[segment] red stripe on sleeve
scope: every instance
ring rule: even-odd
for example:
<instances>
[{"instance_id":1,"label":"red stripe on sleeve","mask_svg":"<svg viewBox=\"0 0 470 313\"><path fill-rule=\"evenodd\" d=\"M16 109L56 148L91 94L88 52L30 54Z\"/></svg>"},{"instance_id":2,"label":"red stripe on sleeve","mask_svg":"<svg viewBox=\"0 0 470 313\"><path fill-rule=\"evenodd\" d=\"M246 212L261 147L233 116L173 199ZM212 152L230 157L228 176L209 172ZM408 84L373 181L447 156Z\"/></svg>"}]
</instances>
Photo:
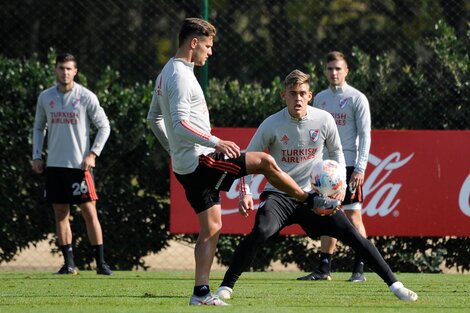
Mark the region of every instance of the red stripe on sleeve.
<instances>
[{"instance_id":1,"label":"red stripe on sleeve","mask_svg":"<svg viewBox=\"0 0 470 313\"><path fill-rule=\"evenodd\" d=\"M186 129L197 136L202 138L206 140L209 140L211 136L211 134L208 134L192 127L192 126L187 120L183 120L179 123Z\"/></svg>"}]
</instances>

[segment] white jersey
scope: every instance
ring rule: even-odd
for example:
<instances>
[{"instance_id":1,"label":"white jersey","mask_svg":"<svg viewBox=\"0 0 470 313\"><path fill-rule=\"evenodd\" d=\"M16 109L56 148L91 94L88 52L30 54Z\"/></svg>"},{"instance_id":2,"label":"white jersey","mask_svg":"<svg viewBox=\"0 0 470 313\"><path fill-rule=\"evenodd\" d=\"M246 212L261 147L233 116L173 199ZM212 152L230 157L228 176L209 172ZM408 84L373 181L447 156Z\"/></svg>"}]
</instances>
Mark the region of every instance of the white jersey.
<instances>
[{"instance_id":1,"label":"white jersey","mask_svg":"<svg viewBox=\"0 0 470 313\"><path fill-rule=\"evenodd\" d=\"M219 139L211 134L209 114L203 92L193 72L194 64L178 58L171 58L156 79L156 84L147 119L153 132L162 145L170 154L173 171L181 175L192 173L199 164L199 155L211 153Z\"/></svg>"},{"instance_id":2,"label":"white jersey","mask_svg":"<svg viewBox=\"0 0 470 313\"><path fill-rule=\"evenodd\" d=\"M330 114L322 110L307 106L307 116L301 119L293 118L286 108L270 116L263 121L252 138L247 148L247 151L267 151L275 160L278 166L285 172L294 179L303 190L307 192L311 191L310 175L313 164L322 159L323 148L327 148L330 158L345 166L344 157L341 146L340 138L334 120ZM266 191L276 191L281 192L268 183L265 188Z\"/></svg>"},{"instance_id":3,"label":"white jersey","mask_svg":"<svg viewBox=\"0 0 470 313\"><path fill-rule=\"evenodd\" d=\"M314 98L313 106L330 112L334 119L338 128L347 166L354 166L357 172L364 173L366 169L371 142L371 118L370 114L369 103L365 95L356 89L346 83L340 87L330 87L317 94Z\"/></svg>"},{"instance_id":4,"label":"white jersey","mask_svg":"<svg viewBox=\"0 0 470 313\"><path fill-rule=\"evenodd\" d=\"M33 132L33 150L32 155L33 159L41 159L44 140L47 127L47 150L48 154L46 163L48 167L59 167L81 169L83 160L91 151L99 156L110 134L110 125L108 119L95 94L78 83L74 83L73 89L65 93L59 91L58 86L54 86L40 93L37 101L35 118ZM90 150L90 122L98 129L93 145Z\"/></svg>"}]
</instances>

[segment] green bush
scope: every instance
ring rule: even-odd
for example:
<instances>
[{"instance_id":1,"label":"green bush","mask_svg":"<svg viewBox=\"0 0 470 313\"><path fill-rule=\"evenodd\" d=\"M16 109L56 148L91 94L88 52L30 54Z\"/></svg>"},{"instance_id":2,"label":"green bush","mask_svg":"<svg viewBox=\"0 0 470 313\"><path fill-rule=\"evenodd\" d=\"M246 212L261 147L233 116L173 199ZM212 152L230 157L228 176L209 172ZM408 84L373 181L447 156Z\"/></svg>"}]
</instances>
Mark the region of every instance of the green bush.
<instances>
[{"instance_id":1,"label":"green bush","mask_svg":"<svg viewBox=\"0 0 470 313\"><path fill-rule=\"evenodd\" d=\"M107 260L117 269L146 268L142 258L150 252L157 252L166 247L171 236L168 229L169 164L167 153L157 144L145 122L153 87L151 82L145 85L122 86L119 73L107 68L94 89L111 123L111 135L97 163L95 178L100 200L97 205L104 235ZM32 173L31 166L31 142L36 100L40 92L54 83L53 66L54 52L52 51L49 64L42 64L35 59L20 61L0 57L0 92L2 96L0 110L1 126L1 172L2 176L0 214L2 236L0 242L0 262L10 261L21 250L46 238L48 234L55 232L53 212L50 206L43 202L43 177ZM84 222L74 209L72 223L77 267L90 268L93 260ZM79 81L86 85L86 77L80 74Z\"/></svg>"},{"instance_id":2,"label":"green bush","mask_svg":"<svg viewBox=\"0 0 470 313\"><path fill-rule=\"evenodd\" d=\"M19 60L10 60L0 56L0 118L2 122L0 126L0 157L0 169L1 173L0 188L0 196L2 200L0 206L0 261L9 261L19 252L30 244L46 238L46 234L54 231L54 226L48 222L53 214L41 200L43 193L40 176L33 175L30 164L31 156L31 133L35 111L36 96L46 86L51 84L53 80L50 75L51 69L34 60L23 62Z\"/></svg>"},{"instance_id":3,"label":"green bush","mask_svg":"<svg viewBox=\"0 0 470 313\"><path fill-rule=\"evenodd\" d=\"M110 120L112 129L111 135L97 163L95 176L100 198L98 209L104 235L107 261L116 269L146 268L142 256L165 249L170 239L195 242L195 235L175 236L169 233L169 158L146 126L146 117L154 83L125 85L118 72L107 67L91 89L96 93ZM425 40L429 48L428 54L416 60L416 64L403 64L393 55L370 56L356 48L350 62L351 72L349 83L363 91L369 97L374 128L425 129L469 129L470 112L468 43L459 42L446 24L438 23L434 37ZM13 60L0 56L0 129L1 195L0 214L0 263L10 261L22 250L44 239L55 230L52 209L43 202L43 177L31 172L31 136L37 95L54 83L53 65L54 51L45 65L34 58L27 60ZM211 79L207 99L214 126L255 127L268 116L284 107L280 98L281 78L275 77L268 89L256 84L241 85L236 81ZM372 239L393 269L414 272L438 272L442 262L463 272L470 270L470 246L468 238L373 237ZM301 270L312 270L317 262L315 255L318 247L309 247L307 238L300 236L276 236L260 249L259 256L251 266L251 270L266 270L273 260L286 264L295 263ZM79 216L72 221L77 266L89 269L93 263L83 219ZM221 264L228 265L241 236L223 235L218 246L217 255ZM328 85L322 73L325 64L306 63L304 70L313 76L312 88L316 92ZM334 269L348 271L351 265L349 248L339 245L334 260ZM413 94L402 101L414 103L421 115L419 119L407 110L407 106L390 108L388 98ZM87 76L80 74L79 81L87 86ZM431 64L435 67L434 75L428 75Z\"/></svg>"}]
</instances>

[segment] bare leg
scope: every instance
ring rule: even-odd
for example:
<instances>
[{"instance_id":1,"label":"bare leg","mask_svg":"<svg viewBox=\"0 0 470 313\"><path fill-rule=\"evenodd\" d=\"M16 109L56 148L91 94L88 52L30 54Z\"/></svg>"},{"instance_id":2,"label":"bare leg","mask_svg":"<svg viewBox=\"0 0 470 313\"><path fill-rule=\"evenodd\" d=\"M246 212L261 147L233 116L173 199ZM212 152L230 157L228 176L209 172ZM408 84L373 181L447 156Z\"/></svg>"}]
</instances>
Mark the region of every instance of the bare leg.
<instances>
[{"instance_id":1,"label":"bare leg","mask_svg":"<svg viewBox=\"0 0 470 313\"><path fill-rule=\"evenodd\" d=\"M366 238L366 232L365 227L362 220L362 214L360 209L356 210L346 210L344 211L346 215L351 222L359 232L362 236Z\"/></svg>"},{"instance_id":2,"label":"bare leg","mask_svg":"<svg viewBox=\"0 0 470 313\"><path fill-rule=\"evenodd\" d=\"M90 243L94 246L103 244L102 229L98 217L96 207L96 201L87 202L80 205L82 215L84 218Z\"/></svg>"},{"instance_id":3,"label":"bare leg","mask_svg":"<svg viewBox=\"0 0 470 313\"><path fill-rule=\"evenodd\" d=\"M326 236L321 236L321 252L324 253L333 254L336 247L337 239L332 237Z\"/></svg>"},{"instance_id":4,"label":"bare leg","mask_svg":"<svg viewBox=\"0 0 470 313\"><path fill-rule=\"evenodd\" d=\"M209 279L211 267L213 262L221 228L222 228L221 211L221 205L214 205L214 206L198 214L199 227L200 229L194 252L196 265L195 274L195 286L205 285L209 285Z\"/></svg>"},{"instance_id":5,"label":"bare leg","mask_svg":"<svg viewBox=\"0 0 470 313\"><path fill-rule=\"evenodd\" d=\"M67 204L53 204L54 213L55 217L56 229L56 233L58 238L59 246L63 246L72 243L72 234L69 220L70 214L70 206Z\"/></svg>"},{"instance_id":6,"label":"bare leg","mask_svg":"<svg viewBox=\"0 0 470 313\"><path fill-rule=\"evenodd\" d=\"M273 157L263 152L246 152L246 165L248 174L263 174L269 182L276 188L303 202L307 199L308 193L302 190L294 180L287 174L280 169L276 163Z\"/></svg>"}]
</instances>

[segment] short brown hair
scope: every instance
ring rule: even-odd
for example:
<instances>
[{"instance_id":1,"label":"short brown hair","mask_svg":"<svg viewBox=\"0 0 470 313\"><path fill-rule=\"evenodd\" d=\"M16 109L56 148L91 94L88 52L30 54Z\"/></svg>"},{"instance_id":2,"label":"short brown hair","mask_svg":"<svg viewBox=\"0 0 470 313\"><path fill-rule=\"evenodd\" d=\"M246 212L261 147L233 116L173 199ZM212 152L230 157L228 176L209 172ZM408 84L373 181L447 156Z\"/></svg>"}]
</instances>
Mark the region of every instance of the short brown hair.
<instances>
[{"instance_id":1,"label":"short brown hair","mask_svg":"<svg viewBox=\"0 0 470 313\"><path fill-rule=\"evenodd\" d=\"M197 36L215 37L216 33L216 28L210 23L202 19L198 18L186 18L184 21L179 34L179 46L181 46L188 37Z\"/></svg>"},{"instance_id":2,"label":"short brown hair","mask_svg":"<svg viewBox=\"0 0 470 313\"><path fill-rule=\"evenodd\" d=\"M328 53L326 59L327 63L331 62L332 61L337 61L342 60L346 63L346 67L348 64L347 59L345 55L341 52L337 51L332 51Z\"/></svg>"},{"instance_id":3,"label":"short brown hair","mask_svg":"<svg viewBox=\"0 0 470 313\"><path fill-rule=\"evenodd\" d=\"M75 57L72 54L68 53L61 53L56 56L56 67L58 63L73 62L75 67L77 67L77 61Z\"/></svg>"},{"instance_id":4,"label":"short brown hair","mask_svg":"<svg viewBox=\"0 0 470 313\"><path fill-rule=\"evenodd\" d=\"M283 84L285 88L287 88L291 86L301 85L306 83L310 86L310 75L307 74L297 69L295 69L285 77Z\"/></svg>"}]
</instances>

